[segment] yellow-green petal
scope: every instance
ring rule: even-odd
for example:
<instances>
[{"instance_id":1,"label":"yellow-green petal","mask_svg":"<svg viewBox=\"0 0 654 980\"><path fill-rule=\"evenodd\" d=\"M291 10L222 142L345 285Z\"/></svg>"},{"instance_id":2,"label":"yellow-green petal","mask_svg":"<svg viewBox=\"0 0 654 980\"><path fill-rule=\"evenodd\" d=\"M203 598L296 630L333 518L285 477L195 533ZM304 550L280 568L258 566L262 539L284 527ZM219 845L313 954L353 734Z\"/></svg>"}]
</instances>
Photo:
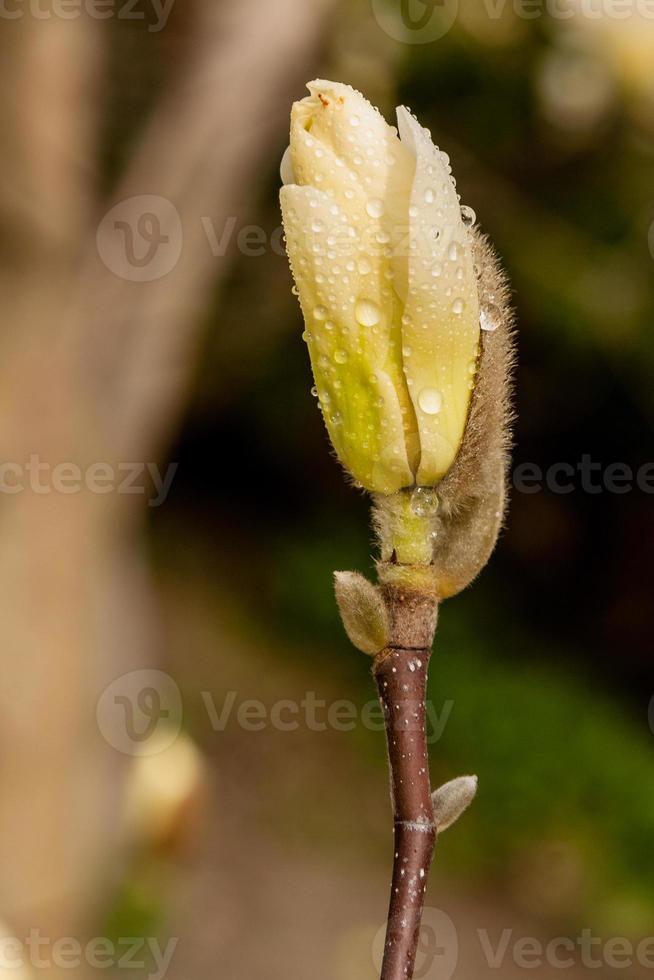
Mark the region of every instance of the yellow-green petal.
<instances>
[{"instance_id":1,"label":"yellow-green petal","mask_svg":"<svg viewBox=\"0 0 654 980\"><path fill-rule=\"evenodd\" d=\"M406 109L397 109L401 140L415 154L416 168L409 209L411 234L408 268L409 286L403 320L404 369L419 429L421 455L416 480L420 486L434 485L444 476L452 464L461 444L467 419L479 342L479 302L469 234L463 221L455 186L451 178L447 158L433 144L429 135Z\"/></svg>"},{"instance_id":2,"label":"yellow-green petal","mask_svg":"<svg viewBox=\"0 0 654 980\"><path fill-rule=\"evenodd\" d=\"M347 233L347 216L329 195L310 186L286 185L280 195L289 256L305 320L307 341L320 404L331 440L341 462L364 488L387 495L413 483L413 474L409 466L403 418L397 384L398 342L392 327L402 316L396 295L386 281L373 274L372 262L359 252L358 238Z\"/></svg>"}]
</instances>

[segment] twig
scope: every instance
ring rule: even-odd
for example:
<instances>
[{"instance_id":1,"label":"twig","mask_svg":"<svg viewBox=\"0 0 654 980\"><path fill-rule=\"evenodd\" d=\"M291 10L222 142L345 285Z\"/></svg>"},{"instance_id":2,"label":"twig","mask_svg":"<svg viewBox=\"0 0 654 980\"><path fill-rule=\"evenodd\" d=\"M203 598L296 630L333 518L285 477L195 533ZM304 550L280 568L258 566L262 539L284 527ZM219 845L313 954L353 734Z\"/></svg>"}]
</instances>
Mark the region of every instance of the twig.
<instances>
[{"instance_id":1,"label":"twig","mask_svg":"<svg viewBox=\"0 0 654 980\"><path fill-rule=\"evenodd\" d=\"M427 880L438 831L434 821L427 748L425 700L428 668L437 614L437 602L434 596L395 587L385 587L384 596L390 615L391 635L389 646L377 656L373 668L385 717L387 735L395 834L395 857L381 980L406 980L413 975Z\"/></svg>"}]
</instances>

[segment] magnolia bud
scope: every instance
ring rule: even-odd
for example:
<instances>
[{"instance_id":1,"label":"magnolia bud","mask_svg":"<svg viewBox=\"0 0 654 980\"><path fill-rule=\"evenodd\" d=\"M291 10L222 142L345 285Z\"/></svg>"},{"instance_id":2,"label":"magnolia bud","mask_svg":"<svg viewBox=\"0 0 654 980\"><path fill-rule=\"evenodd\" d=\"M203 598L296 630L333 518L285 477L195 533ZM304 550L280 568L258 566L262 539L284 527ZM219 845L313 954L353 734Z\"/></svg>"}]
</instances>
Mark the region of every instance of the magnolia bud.
<instances>
[{"instance_id":1,"label":"magnolia bud","mask_svg":"<svg viewBox=\"0 0 654 980\"><path fill-rule=\"evenodd\" d=\"M289 256L306 324L306 335L319 401L336 454L355 480L368 490L385 496L413 486L434 486L448 473L459 451L466 428L479 351L480 307L473 259L472 212L460 206L447 156L432 144L430 136L404 107L397 110L399 135L360 94L344 84L316 80L308 85L311 95L292 106L290 151L283 160L281 201Z\"/></svg>"}]
</instances>

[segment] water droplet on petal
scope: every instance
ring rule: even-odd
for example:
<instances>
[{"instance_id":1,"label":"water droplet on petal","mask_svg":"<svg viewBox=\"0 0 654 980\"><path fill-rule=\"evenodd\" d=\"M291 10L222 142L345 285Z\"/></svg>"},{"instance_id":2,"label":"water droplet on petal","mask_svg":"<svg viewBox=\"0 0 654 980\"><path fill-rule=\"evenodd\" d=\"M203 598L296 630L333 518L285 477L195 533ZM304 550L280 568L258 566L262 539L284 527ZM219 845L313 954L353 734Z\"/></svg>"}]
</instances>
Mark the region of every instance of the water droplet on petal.
<instances>
[{"instance_id":1,"label":"water droplet on petal","mask_svg":"<svg viewBox=\"0 0 654 980\"><path fill-rule=\"evenodd\" d=\"M429 204L433 203L435 198L433 190L429 187L424 193L424 199L425 203Z\"/></svg>"},{"instance_id":2,"label":"water droplet on petal","mask_svg":"<svg viewBox=\"0 0 654 980\"><path fill-rule=\"evenodd\" d=\"M355 313L357 321L364 326L373 326L380 322L381 316L381 311L379 307L374 301L367 299L361 299L356 302Z\"/></svg>"},{"instance_id":3,"label":"water droplet on petal","mask_svg":"<svg viewBox=\"0 0 654 980\"><path fill-rule=\"evenodd\" d=\"M348 355L346 351L342 349L337 349L334 354L334 358L337 364L345 364L348 358Z\"/></svg>"},{"instance_id":4,"label":"water droplet on petal","mask_svg":"<svg viewBox=\"0 0 654 980\"><path fill-rule=\"evenodd\" d=\"M328 313L327 309L323 306L318 306L314 308L313 314L315 319L321 321L326 319Z\"/></svg>"},{"instance_id":5,"label":"water droplet on petal","mask_svg":"<svg viewBox=\"0 0 654 980\"><path fill-rule=\"evenodd\" d=\"M418 404L421 411L428 415L435 415L439 413L442 407L442 393L437 389L428 387L421 390L418 397Z\"/></svg>"},{"instance_id":6,"label":"water droplet on petal","mask_svg":"<svg viewBox=\"0 0 654 980\"><path fill-rule=\"evenodd\" d=\"M350 125L354 127L358 127L360 123L360 119L357 115L353 115L350 119Z\"/></svg>"},{"instance_id":7,"label":"water droplet on petal","mask_svg":"<svg viewBox=\"0 0 654 980\"><path fill-rule=\"evenodd\" d=\"M366 257L359 259L357 264L357 268L360 275L365 275L369 274L372 270L372 264Z\"/></svg>"},{"instance_id":8,"label":"water droplet on petal","mask_svg":"<svg viewBox=\"0 0 654 980\"><path fill-rule=\"evenodd\" d=\"M373 218L380 218L384 212L385 208L384 203L380 198L372 198L366 204L366 211L369 216Z\"/></svg>"},{"instance_id":9,"label":"water droplet on petal","mask_svg":"<svg viewBox=\"0 0 654 980\"><path fill-rule=\"evenodd\" d=\"M461 217L464 224L468 227L474 225L477 219L476 212L470 207L466 205L461 207Z\"/></svg>"},{"instance_id":10,"label":"water droplet on petal","mask_svg":"<svg viewBox=\"0 0 654 980\"><path fill-rule=\"evenodd\" d=\"M457 315L462 314L465 308L465 301L461 298L456 298L452 304L452 312Z\"/></svg>"}]
</instances>

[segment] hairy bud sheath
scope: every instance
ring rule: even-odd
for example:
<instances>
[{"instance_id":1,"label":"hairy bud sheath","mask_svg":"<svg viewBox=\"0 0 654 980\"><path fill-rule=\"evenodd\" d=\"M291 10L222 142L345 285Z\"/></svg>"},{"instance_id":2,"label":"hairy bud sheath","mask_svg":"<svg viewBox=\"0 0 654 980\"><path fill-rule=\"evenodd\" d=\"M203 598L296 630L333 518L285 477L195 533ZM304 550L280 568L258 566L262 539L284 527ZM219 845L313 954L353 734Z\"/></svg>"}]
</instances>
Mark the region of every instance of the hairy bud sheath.
<instances>
[{"instance_id":1,"label":"hairy bud sheath","mask_svg":"<svg viewBox=\"0 0 654 980\"><path fill-rule=\"evenodd\" d=\"M399 107L397 131L360 94L342 83L315 81L309 84L310 97L293 104L290 147L283 160L281 202L289 257L303 312L317 395L335 452L357 483L375 495L375 520L382 548L381 577L404 584L402 566L430 568L418 585L443 597L459 591L485 563L494 544L503 514L510 349L505 285L489 246L473 227L474 212L460 205L447 155L441 152L407 109Z\"/></svg>"}]
</instances>

